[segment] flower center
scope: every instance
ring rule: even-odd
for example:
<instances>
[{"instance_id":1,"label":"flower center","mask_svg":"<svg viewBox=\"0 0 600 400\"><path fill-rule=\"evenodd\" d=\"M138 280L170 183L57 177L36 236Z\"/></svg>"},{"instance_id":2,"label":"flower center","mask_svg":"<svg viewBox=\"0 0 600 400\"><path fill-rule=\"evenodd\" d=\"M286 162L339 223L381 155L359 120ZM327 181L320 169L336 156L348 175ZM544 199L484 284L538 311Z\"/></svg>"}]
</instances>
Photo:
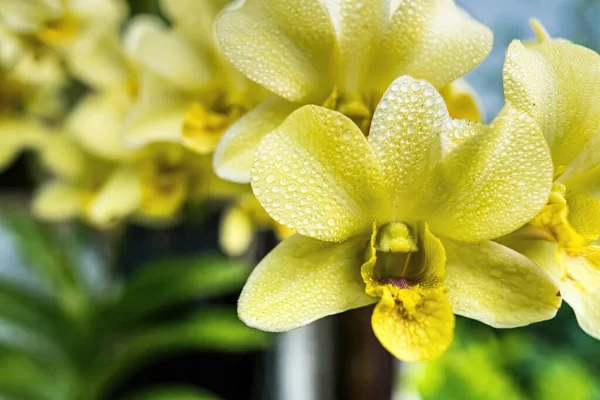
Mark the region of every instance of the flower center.
<instances>
[{"instance_id":1,"label":"flower center","mask_svg":"<svg viewBox=\"0 0 600 400\"><path fill-rule=\"evenodd\" d=\"M61 17L47 22L43 28L37 35L39 40L52 46L61 46L71 41L80 30L80 23L72 13L66 10Z\"/></svg>"},{"instance_id":2,"label":"flower center","mask_svg":"<svg viewBox=\"0 0 600 400\"><path fill-rule=\"evenodd\" d=\"M222 99L218 99L209 106L198 102L194 102L187 111L182 128L183 143L191 149L201 154L209 154L214 150L225 130L242 115L246 112L245 108L239 104L232 104Z\"/></svg>"},{"instance_id":3,"label":"flower center","mask_svg":"<svg viewBox=\"0 0 600 400\"><path fill-rule=\"evenodd\" d=\"M336 87L322 104L322 106L339 112L345 115L353 121L361 130L366 135L368 135L373 115L374 106L371 104L374 103L363 96L345 94L340 92L338 88Z\"/></svg>"},{"instance_id":4,"label":"flower center","mask_svg":"<svg viewBox=\"0 0 600 400\"><path fill-rule=\"evenodd\" d=\"M25 92L25 86L19 82L5 75L5 71L0 71L0 116L5 116L9 115L23 107L23 103Z\"/></svg>"},{"instance_id":5,"label":"flower center","mask_svg":"<svg viewBox=\"0 0 600 400\"><path fill-rule=\"evenodd\" d=\"M419 248L416 243L417 238L413 236L411 230L406 224L399 222L391 222L378 230L375 244L375 248L377 252L377 261L375 265L375 276L383 282L388 282L393 285L399 287L407 287L417 282L422 274L423 266L420 260Z\"/></svg>"}]
</instances>

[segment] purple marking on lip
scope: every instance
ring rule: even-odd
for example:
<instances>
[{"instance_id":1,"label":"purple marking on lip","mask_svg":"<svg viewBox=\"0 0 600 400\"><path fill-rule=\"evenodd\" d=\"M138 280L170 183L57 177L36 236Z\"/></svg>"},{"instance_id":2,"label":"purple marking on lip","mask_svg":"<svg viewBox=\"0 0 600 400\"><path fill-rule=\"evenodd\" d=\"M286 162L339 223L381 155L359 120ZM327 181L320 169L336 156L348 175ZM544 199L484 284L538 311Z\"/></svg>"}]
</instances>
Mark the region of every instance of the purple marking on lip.
<instances>
[{"instance_id":1,"label":"purple marking on lip","mask_svg":"<svg viewBox=\"0 0 600 400\"><path fill-rule=\"evenodd\" d=\"M401 278L388 278L387 277L386 282L396 287L403 289L409 288L410 287L410 283L407 279Z\"/></svg>"}]
</instances>

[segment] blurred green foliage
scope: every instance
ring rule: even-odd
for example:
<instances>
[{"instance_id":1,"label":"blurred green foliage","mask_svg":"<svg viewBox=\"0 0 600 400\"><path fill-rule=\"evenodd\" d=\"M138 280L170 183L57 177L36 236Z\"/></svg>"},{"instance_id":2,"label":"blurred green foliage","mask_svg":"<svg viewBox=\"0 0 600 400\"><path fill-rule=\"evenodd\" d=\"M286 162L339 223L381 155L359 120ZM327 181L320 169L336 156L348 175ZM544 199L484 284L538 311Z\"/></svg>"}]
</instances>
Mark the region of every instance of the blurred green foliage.
<instances>
[{"instance_id":1,"label":"blurred green foliage","mask_svg":"<svg viewBox=\"0 0 600 400\"><path fill-rule=\"evenodd\" d=\"M212 306L187 306L182 312L181 307L192 300L203 300L238 289L247 278L248 268L240 263L213 256L190 259L164 260L141 268L128 279L110 275L106 266L90 255L90 248L83 245L90 239L72 227L47 227L23 215L12 214L3 218L3 226L8 229L25 262L27 280L0 275L0 398L19 400L92 400L105 398L109 390L143 363L166 354L193 349L209 349L225 352L240 352L262 348L268 342L265 334L247 327L239 321L234 309ZM131 399L171 399L175 400L214 399L212 395L188 388L162 388L132 396ZM170 312L177 306L177 313Z\"/></svg>"},{"instance_id":2,"label":"blurred green foliage","mask_svg":"<svg viewBox=\"0 0 600 400\"><path fill-rule=\"evenodd\" d=\"M556 338L557 331L546 330L545 338L533 329L522 329L502 331L496 331L475 321L458 318L455 339L449 351L438 360L430 363L403 367L401 385L402 392L411 392L417 399L428 400L600 400L600 384L595 378L598 374L599 361L579 357L573 350L576 346L569 340L562 342ZM571 320L568 325L561 325L569 329L575 324Z\"/></svg>"}]
</instances>

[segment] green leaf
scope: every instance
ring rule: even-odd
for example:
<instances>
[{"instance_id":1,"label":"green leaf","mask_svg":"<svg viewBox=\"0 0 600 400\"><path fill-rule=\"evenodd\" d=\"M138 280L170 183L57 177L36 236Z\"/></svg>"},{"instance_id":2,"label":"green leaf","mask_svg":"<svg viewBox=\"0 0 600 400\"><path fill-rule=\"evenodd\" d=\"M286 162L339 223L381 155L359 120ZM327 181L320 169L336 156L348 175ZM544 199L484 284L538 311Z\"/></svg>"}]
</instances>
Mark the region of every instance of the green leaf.
<instances>
[{"instance_id":1,"label":"green leaf","mask_svg":"<svg viewBox=\"0 0 600 400\"><path fill-rule=\"evenodd\" d=\"M78 282L72 268L74 264L72 246L66 246L61 237L60 232L34 220L28 215L17 213L5 213L1 215L4 224L10 231L22 255L27 262L28 269L49 286L67 308L72 308L74 304L81 301L81 282Z\"/></svg>"},{"instance_id":2,"label":"green leaf","mask_svg":"<svg viewBox=\"0 0 600 400\"><path fill-rule=\"evenodd\" d=\"M56 400L69 398L75 385L75 378L70 371L54 363L46 364L37 362L24 354L16 352L0 352L0 399L4 395L11 399L41 399Z\"/></svg>"},{"instance_id":3,"label":"green leaf","mask_svg":"<svg viewBox=\"0 0 600 400\"><path fill-rule=\"evenodd\" d=\"M45 336L36 331L11 322L6 320L0 320L0 349L10 350L25 353L37 360L43 360L47 361L52 360L57 363L64 362L67 358L67 353L63 347L52 339Z\"/></svg>"},{"instance_id":4,"label":"green leaf","mask_svg":"<svg viewBox=\"0 0 600 400\"><path fill-rule=\"evenodd\" d=\"M109 307L100 318L107 332L150 315L170 306L188 301L192 299L200 299L227 293L239 288L248 276L249 271L247 266L239 262L216 256L204 256L199 258L187 259L165 259L142 268L126 283L121 298Z\"/></svg>"},{"instance_id":5,"label":"green leaf","mask_svg":"<svg viewBox=\"0 0 600 400\"><path fill-rule=\"evenodd\" d=\"M117 379L131 372L141 364L166 354L192 349L213 350L224 352L238 352L255 350L265 347L268 343L268 336L263 332L249 328L239 321L234 310L220 309L213 309L199 312L189 318L156 326L143 327L125 337L120 341L111 344L108 349L100 351L93 363L90 375L86 380L90 386L91 393L96 395L104 391Z\"/></svg>"},{"instance_id":6,"label":"green leaf","mask_svg":"<svg viewBox=\"0 0 600 400\"><path fill-rule=\"evenodd\" d=\"M34 332L58 343L64 343L70 341L70 336L67 324L59 310L53 304L42 298L37 298L22 290L16 286L4 281L0 280L0 326L6 321Z\"/></svg>"},{"instance_id":7,"label":"green leaf","mask_svg":"<svg viewBox=\"0 0 600 400\"><path fill-rule=\"evenodd\" d=\"M207 391L185 386L160 386L145 390L123 398L122 400L218 400L219 397Z\"/></svg>"}]
</instances>

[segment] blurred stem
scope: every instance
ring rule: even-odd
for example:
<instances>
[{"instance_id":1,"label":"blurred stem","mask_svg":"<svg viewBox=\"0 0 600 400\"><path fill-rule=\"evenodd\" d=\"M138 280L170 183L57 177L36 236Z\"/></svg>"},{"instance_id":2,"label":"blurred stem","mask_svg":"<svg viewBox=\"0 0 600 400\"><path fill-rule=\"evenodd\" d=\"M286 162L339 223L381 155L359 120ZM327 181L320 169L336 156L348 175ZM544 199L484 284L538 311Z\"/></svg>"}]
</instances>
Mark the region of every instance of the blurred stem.
<instances>
[{"instance_id":1,"label":"blurred stem","mask_svg":"<svg viewBox=\"0 0 600 400\"><path fill-rule=\"evenodd\" d=\"M338 354L335 369L338 373L338 388L337 399L352 400L390 400L392 397L396 363L392 355L384 349L375 336L371 327L371 316L374 306L370 306L345 312L337 317Z\"/></svg>"}]
</instances>

